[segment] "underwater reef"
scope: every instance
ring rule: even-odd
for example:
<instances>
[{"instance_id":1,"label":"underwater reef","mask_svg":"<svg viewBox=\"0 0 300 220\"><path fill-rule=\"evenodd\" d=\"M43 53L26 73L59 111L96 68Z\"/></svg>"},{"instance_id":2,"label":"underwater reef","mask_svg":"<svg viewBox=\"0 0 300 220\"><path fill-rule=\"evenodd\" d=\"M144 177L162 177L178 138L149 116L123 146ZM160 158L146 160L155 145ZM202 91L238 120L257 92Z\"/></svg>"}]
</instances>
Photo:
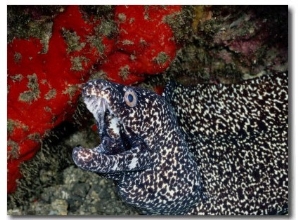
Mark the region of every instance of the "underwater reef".
<instances>
[{"instance_id":1,"label":"underwater reef","mask_svg":"<svg viewBox=\"0 0 300 220\"><path fill-rule=\"evenodd\" d=\"M288 15L287 6L112 6L12 6L8 5L8 52L7 95L8 105L7 128L8 208L11 214L41 214L38 208L32 208L33 200L45 204L55 203L56 199L62 200L66 211L63 214L78 214L79 206L89 201L82 201L75 204L73 194L67 199L58 196L44 199L45 189L53 190L50 185L64 184L62 174L72 167L73 163L70 157L73 148L77 144L72 140L73 147L65 141L79 134L83 135L78 142L92 137L96 143L98 139L92 115L86 110L81 99L81 85L89 80L99 78L126 85L133 85L149 89L161 94L167 82L173 80L185 85L196 85L200 83L227 84L235 83L254 78L262 75L288 71ZM134 211L125 212L122 207L119 211L110 211L106 214L126 214L138 213ZM95 209L92 214L105 214L105 211ZM85 193L89 192L92 183L87 183ZM58 212L44 211L43 214L62 214ZM70 203L75 207L70 212ZM88 209L80 214L89 214ZM70 187L64 191L72 191ZM91 148L94 144L87 143ZM108 181L104 184L114 184Z\"/></svg>"}]
</instances>

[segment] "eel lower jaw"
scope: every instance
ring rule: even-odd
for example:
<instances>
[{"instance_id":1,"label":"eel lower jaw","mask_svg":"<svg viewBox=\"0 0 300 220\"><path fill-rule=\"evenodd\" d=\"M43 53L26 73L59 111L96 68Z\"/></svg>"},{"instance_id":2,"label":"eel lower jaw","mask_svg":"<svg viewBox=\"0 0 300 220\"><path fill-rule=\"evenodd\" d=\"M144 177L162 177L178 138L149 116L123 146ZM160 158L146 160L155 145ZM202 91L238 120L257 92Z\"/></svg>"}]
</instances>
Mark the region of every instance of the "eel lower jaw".
<instances>
[{"instance_id":1,"label":"eel lower jaw","mask_svg":"<svg viewBox=\"0 0 300 220\"><path fill-rule=\"evenodd\" d=\"M86 166L86 165L91 163L95 160L95 156L99 154L101 154L97 152L93 150L95 149L90 149L79 146L73 148L72 154L72 158L75 164L79 167L85 170L88 170Z\"/></svg>"},{"instance_id":2,"label":"eel lower jaw","mask_svg":"<svg viewBox=\"0 0 300 220\"><path fill-rule=\"evenodd\" d=\"M81 162L82 163L79 159L79 156L78 156L80 153L84 148L80 146L76 146L78 147L74 147L72 153L72 158L74 162L77 166L81 166Z\"/></svg>"}]
</instances>

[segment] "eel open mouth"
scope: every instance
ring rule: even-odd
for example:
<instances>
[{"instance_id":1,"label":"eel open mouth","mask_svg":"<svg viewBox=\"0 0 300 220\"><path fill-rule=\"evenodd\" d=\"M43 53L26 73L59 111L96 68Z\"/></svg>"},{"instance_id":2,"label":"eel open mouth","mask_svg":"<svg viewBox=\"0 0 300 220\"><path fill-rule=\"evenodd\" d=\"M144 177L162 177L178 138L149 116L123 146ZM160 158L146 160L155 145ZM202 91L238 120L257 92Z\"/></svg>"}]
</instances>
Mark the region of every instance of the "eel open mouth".
<instances>
[{"instance_id":1,"label":"eel open mouth","mask_svg":"<svg viewBox=\"0 0 300 220\"><path fill-rule=\"evenodd\" d=\"M120 153L125 151L131 148L124 133L123 125L111 109L109 103L110 97L112 94L113 90L110 86L105 84L107 82L98 83L95 81L90 81L83 86L82 95L85 104L87 108L93 115L97 123L98 131L101 141L98 147L93 148L96 152L108 155L112 155Z\"/></svg>"},{"instance_id":2,"label":"eel open mouth","mask_svg":"<svg viewBox=\"0 0 300 220\"><path fill-rule=\"evenodd\" d=\"M80 146L73 148L72 157L75 164L82 169L106 175L115 180L125 171L145 170L152 162L150 159L150 153L139 139L135 137L129 137L125 131L124 125L116 115L112 109L115 106L111 106L111 102L118 101L123 97L118 92L118 90L109 85L109 82L101 81L89 81L83 88L82 94L84 102L89 111L93 114L97 122L101 141L99 145L92 149L84 148ZM118 172L118 176L114 174Z\"/></svg>"}]
</instances>

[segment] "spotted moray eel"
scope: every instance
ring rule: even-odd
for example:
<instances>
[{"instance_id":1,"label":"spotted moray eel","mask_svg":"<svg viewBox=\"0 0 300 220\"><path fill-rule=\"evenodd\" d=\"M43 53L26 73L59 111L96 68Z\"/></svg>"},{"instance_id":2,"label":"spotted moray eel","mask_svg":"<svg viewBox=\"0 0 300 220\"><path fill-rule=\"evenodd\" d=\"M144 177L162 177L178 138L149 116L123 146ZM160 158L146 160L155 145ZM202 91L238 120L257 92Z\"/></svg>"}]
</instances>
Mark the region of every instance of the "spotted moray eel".
<instances>
[{"instance_id":1,"label":"spotted moray eel","mask_svg":"<svg viewBox=\"0 0 300 220\"><path fill-rule=\"evenodd\" d=\"M87 149L80 147L74 148L73 153L73 159L76 165L83 169L94 172L106 175L108 178L112 177L116 182L119 195L125 202L136 207L144 214L185 214L194 206L199 202L203 200L201 178L196 162L189 150L183 135L177 123L174 113L169 105L163 97L148 91L144 89L124 86L101 80L95 80L87 83L83 89L83 98L88 109L92 112L98 123L100 136L110 140L113 145L125 136L131 148L116 154L107 153L109 154L102 153L103 144L102 143L94 149ZM106 125L107 115L111 115L111 117ZM113 119L118 126L112 126ZM113 133L116 138L108 134ZM122 146L126 146L125 142Z\"/></svg>"},{"instance_id":2,"label":"spotted moray eel","mask_svg":"<svg viewBox=\"0 0 300 220\"><path fill-rule=\"evenodd\" d=\"M226 85L222 84L200 84L194 87L187 87L174 83L169 83L162 97L144 89L120 85L101 80L90 81L83 87L83 97L87 107L93 114L98 123L99 131L102 142L95 149L74 148L73 157L75 164L83 169L101 174L116 181L119 194L124 201L140 209L142 214L201 214L218 215L241 214L285 214L288 210L288 74L280 73L245 81L239 84Z\"/></svg>"}]
</instances>

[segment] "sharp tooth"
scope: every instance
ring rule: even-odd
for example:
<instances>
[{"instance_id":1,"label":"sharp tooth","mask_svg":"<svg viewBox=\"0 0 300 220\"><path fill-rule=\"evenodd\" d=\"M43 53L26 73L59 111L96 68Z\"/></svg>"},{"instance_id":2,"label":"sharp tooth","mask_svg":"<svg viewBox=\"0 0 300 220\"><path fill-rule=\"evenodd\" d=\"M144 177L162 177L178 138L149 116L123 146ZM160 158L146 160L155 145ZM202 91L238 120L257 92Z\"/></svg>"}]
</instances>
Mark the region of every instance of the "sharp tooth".
<instances>
[{"instance_id":1,"label":"sharp tooth","mask_svg":"<svg viewBox=\"0 0 300 220\"><path fill-rule=\"evenodd\" d=\"M102 136L104 129L105 124L104 119L106 108L106 104L105 100L101 98L100 101L99 105L98 118L98 127L100 136L102 139Z\"/></svg>"},{"instance_id":2,"label":"sharp tooth","mask_svg":"<svg viewBox=\"0 0 300 220\"><path fill-rule=\"evenodd\" d=\"M100 101L100 106L99 104L100 108L100 110L101 108L104 113L106 109L106 103L105 99L101 98Z\"/></svg>"}]
</instances>

